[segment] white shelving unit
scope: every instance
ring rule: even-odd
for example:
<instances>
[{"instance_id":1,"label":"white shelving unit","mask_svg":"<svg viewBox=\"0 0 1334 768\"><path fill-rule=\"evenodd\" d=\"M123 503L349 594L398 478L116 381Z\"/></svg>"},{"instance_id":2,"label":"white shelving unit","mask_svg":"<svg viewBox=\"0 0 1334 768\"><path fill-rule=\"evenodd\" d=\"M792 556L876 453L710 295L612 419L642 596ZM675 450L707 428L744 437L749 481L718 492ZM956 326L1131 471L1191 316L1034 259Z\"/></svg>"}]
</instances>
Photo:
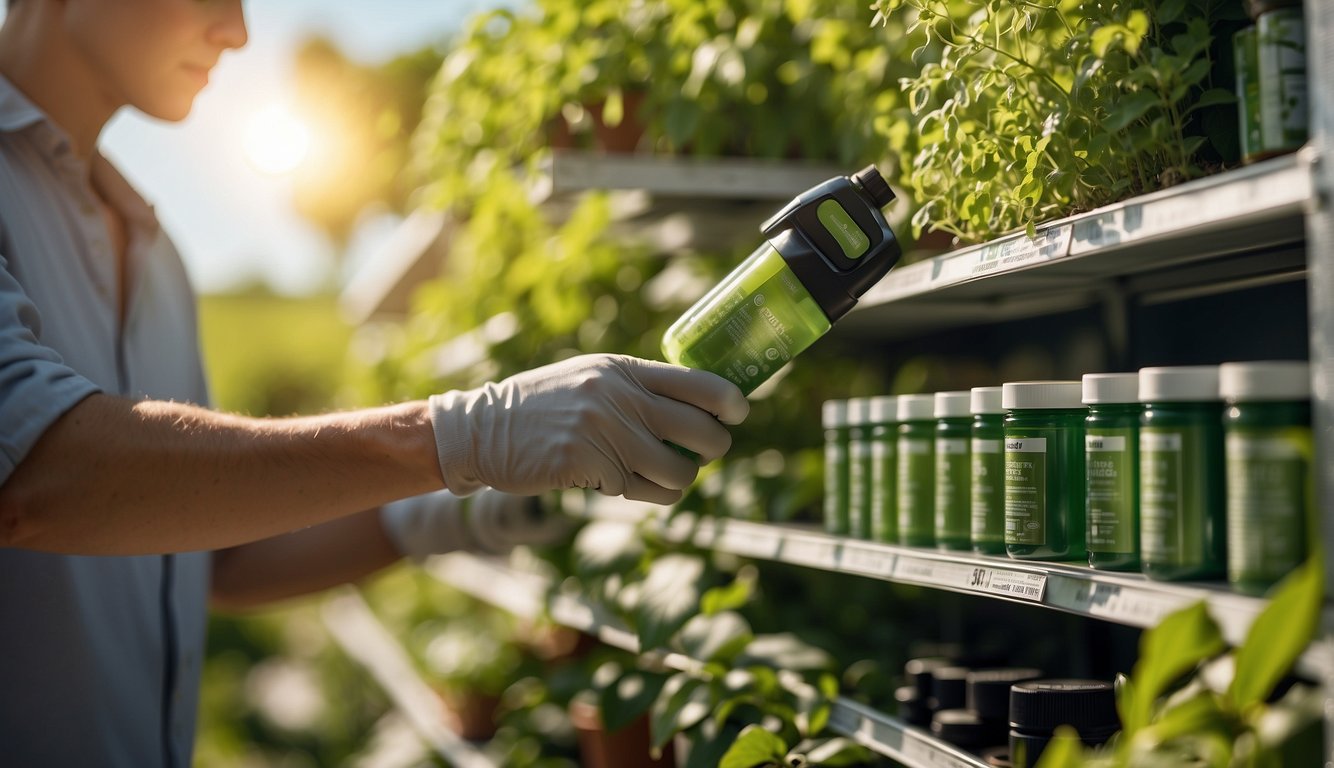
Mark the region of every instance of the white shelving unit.
<instances>
[{"instance_id":1,"label":"white shelving unit","mask_svg":"<svg viewBox=\"0 0 1334 768\"><path fill-rule=\"evenodd\" d=\"M500 561L456 553L433 558L427 565L429 572L452 587L525 618L548 616L557 623L598 637L607 644L648 657L655 663L670 669L690 671L701 666L699 662L683 655L658 649L642 649L636 635L599 606L578 595L559 594L549 597L550 583L541 576L517 570ZM841 696L833 701L830 717L830 729L848 737L876 752L911 766L930 766L934 768L985 768L985 764L977 757L935 738L928 732Z\"/></svg>"}]
</instances>

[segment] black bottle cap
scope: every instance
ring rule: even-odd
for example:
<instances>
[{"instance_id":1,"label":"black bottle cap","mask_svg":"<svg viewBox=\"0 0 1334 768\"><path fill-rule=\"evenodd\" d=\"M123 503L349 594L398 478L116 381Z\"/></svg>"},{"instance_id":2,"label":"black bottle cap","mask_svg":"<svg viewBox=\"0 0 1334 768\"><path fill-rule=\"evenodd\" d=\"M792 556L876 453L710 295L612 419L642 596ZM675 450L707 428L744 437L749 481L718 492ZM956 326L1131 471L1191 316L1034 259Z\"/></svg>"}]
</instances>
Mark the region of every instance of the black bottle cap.
<instances>
[{"instance_id":1,"label":"black bottle cap","mask_svg":"<svg viewBox=\"0 0 1334 768\"><path fill-rule=\"evenodd\" d=\"M932 694L932 678L931 674L934 669L952 665L954 661L944 657L933 656L910 659L905 665L905 671L907 682L916 688L919 698L924 706Z\"/></svg>"},{"instance_id":2,"label":"black bottle cap","mask_svg":"<svg viewBox=\"0 0 1334 768\"><path fill-rule=\"evenodd\" d=\"M1010 689L1010 724L1016 730L1035 734L1050 735L1059 725L1069 725L1075 728L1086 743L1104 740L1120 727L1113 685L1104 681L1072 679L1048 679L1016 683Z\"/></svg>"},{"instance_id":3,"label":"black bottle cap","mask_svg":"<svg viewBox=\"0 0 1334 768\"><path fill-rule=\"evenodd\" d=\"M975 669L968 675L966 697L967 708L974 711L985 720L1009 722L1010 688L1015 683L1038 679L1042 677L1042 671L1035 668L995 668L993 669Z\"/></svg>"},{"instance_id":4,"label":"black bottle cap","mask_svg":"<svg viewBox=\"0 0 1334 768\"><path fill-rule=\"evenodd\" d=\"M993 725L983 721L974 713L965 709L949 709L936 712L931 719L931 732L937 737L962 748L972 750L995 745L998 738L1003 736Z\"/></svg>"},{"instance_id":5,"label":"black bottle cap","mask_svg":"<svg viewBox=\"0 0 1334 768\"><path fill-rule=\"evenodd\" d=\"M928 704L933 711L956 709L963 709L966 702L966 682L970 670L964 667L952 666L945 666L934 669L932 673L932 699Z\"/></svg>"},{"instance_id":6,"label":"black bottle cap","mask_svg":"<svg viewBox=\"0 0 1334 768\"><path fill-rule=\"evenodd\" d=\"M874 165L870 165L852 176L852 179L873 202L877 207L882 208L897 198L889 185Z\"/></svg>"},{"instance_id":7,"label":"black bottle cap","mask_svg":"<svg viewBox=\"0 0 1334 768\"><path fill-rule=\"evenodd\" d=\"M900 718L913 725L924 726L930 723L930 714L925 705L925 701L919 697L915 685L906 685L895 689L895 697L897 705L897 711Z\"/></svg>"}]
</instances>

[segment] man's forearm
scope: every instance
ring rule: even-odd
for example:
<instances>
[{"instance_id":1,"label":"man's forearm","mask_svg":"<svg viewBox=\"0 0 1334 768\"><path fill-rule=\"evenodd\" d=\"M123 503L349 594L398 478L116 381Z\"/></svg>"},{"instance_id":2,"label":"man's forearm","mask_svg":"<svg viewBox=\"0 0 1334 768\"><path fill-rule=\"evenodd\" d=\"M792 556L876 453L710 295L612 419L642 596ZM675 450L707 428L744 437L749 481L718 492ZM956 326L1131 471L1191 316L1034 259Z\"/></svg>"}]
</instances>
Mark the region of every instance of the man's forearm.
<instances>
[{"instance_id":1,"label":"man's forearm","mask_svg":"<svg viewBox=\"0 0 1334 768\"><path fill-rule=\"evenodd\" d=\"M364 411L289 419L254 419L222 414L187 405L152 401L136 402L96 394L81 402L53 424L0 490L0 545L75 554L139 554L224 548L300 529L442 486L426 403L411 403Z\"/></svg>"}]
</instances>

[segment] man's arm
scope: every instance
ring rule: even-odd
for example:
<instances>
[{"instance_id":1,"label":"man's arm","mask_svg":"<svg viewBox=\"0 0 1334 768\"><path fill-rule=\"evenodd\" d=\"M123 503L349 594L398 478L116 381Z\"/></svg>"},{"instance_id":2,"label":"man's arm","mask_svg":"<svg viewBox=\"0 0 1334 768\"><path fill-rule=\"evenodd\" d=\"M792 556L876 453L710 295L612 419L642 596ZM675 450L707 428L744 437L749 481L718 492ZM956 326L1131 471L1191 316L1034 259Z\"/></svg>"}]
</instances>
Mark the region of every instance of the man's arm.
<instances>
[{"instance_id":1,"label":"man's arm","mask_svg":"<svg viewBox=\"0 0 1334 768\"><path fill-rule=\"evenodd\" d=\"M221 549L284 534L443 486L426 402L417 402L361 411L290 419L255 419L222 414L190 405L152 401L134 402L96 393L82 400L48 428L0 489L0 546L76 554L136 554Z\"/></svg>"},{"instance_id":2,"label":"man's arm","mask_svg":"<svg viewBox=\"0 0 1334 768\"><path fill-rule=\"evenodd\" d=\"M228 611L242 610L319 591L336 585L358 581L398 561L401 556L385 533L378 509L362 512L294 533L238 546L216 552L213 559L212 584L213 606Z\"/></svg>"}]
</instances>

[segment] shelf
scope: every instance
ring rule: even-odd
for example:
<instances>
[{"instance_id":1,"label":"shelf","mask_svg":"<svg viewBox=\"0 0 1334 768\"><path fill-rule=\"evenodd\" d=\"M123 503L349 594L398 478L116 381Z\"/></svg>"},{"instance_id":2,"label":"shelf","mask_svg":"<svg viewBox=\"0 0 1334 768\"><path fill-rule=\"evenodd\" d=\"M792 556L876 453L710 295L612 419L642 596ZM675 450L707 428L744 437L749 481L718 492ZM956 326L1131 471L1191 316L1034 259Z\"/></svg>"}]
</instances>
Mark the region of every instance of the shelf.
<instances>
[{"instance_id":1,"label":"shelf","mask_svg":"<svg viewBox=\"0 0 1334 768\"><path fill-rule=\"evenodd\" d=\"M417 732L448 764L461 768L495 768L496 763L475 747L461 739L445 726L445 713L441 700L418 676L402 646L389 634L357 591L349 588L328 599L322 607L322 617L333 638L348 655L366 668Z\"/></svg>"},{"instance_id":2,"label":"shelf","mask_svg":"<svg viewBox=\"0 0 1334 768\"><path fill-rule=\"evenodd\" d=\"M676 670L694 671L702 665L697 661L678 653L640 649L637 636L618 620L582 596L550 593L550 583L541 576L521 571L500 562L458 553L431 558L426 569L443 582L478 599L529 619L548 616L557 623L598 637L608 644L635 653L643 654L659 665ZM854 740L871 750L907 765L925 768L986 768L980 759L935 738L926 731L841 696L832 702L829 729Z\"/></svg>"},{"instance_id":3,"label":"shelf","mask_svg":"<svg viewBox=\"0 0 1334 768\"><path fill-rule=\"evenodd\" d=\"M746 557L1038 606L1130 626L1149 628L1173 611L1204 600L1229 645L1239 645L1266 603L1263 599L1236 594L1223 586L1204 583L1168 583L1152 581L1139 574L1110 573L1076 565L1029 561L892 545L828 535L811 527L761 523L722 518L694 518L682 514L665 523L654 518L663 508L621 500L594 499L582 513L595 518L636 522L652 517L658 533L668 540ZM1334 671L1334 644L1326 634L1313 643L1299 662L1299 671L1317 678ZM1334 626L1334 613L1326 609L1324 627Z\"/></svg>"},{"instance_id":4,"label":"shelf","mask_svg":"<svg viewBox=\"0 0 1334 768\"><path fill-rule=\"evenodd\" d=\"M841 331L890 339L987 322L1015 319L1090 306L1109 290L1145 291L1199 286L1199 275L1189 267L1203 261L1222 266L1231 281L1301 279L1306 271L1304 214L1316 204L1311 153L1301 152L1212 176L1041 226L1033 240L1022 232L897 268L865 295L856 309L839 324ZM1277 258L1246 258L1258 252L1283 254ZM1139 285L1137 278L1151 276L1150 286Z\"/></svg>"}]
</instances>

